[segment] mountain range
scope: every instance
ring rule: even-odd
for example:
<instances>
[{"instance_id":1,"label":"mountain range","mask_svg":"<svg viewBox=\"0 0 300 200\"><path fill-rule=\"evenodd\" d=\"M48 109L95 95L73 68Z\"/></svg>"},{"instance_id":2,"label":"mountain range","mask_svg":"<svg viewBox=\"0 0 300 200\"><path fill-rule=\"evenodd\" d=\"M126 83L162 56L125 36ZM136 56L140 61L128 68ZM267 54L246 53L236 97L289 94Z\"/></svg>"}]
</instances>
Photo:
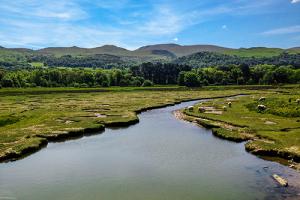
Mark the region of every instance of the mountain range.
<instances>
[{"instance_id":1,"label":"mountain range","mask_svg":"<svg viewBox=\"0 0 300 200\"><path fill-rule=\"evenodd\" d=\"M215 52L234 55L243 56L266 56L277 55L285 51L292 52L300 52L300 47L296 47L287 49L275 48L258 47L248 48L243 48L237 49L229 48L213 45L189 45L167 44L158 44L152 45L144 46L132 51L124 48L111 45L105 45L100 47L90 48L83 48L75 46L69 47L50 47L37 50L33 50L25 48L5 48L0 46L1 49L10 50L20 52L34 53L45 54L52 54L56 56L70 55L77 56L104 54L117 56L136 57L159 57L159 56L172 58L185 56L193 54L199 52Z\"/></svg>"},{"instance_id":2,"label":"mountain range","mask_svg":"<svg viewBox=\"0 0 300 200\"><path fill-rule=\"evenodd\" d=\"M120 47L112 45L105 45L100 47L90 48L83 48L75 46L69 47L51 47L35 50L24 48L7 48L0 46L0 64L7 66L16 66L19 64L23 65L29 60L33 62L47 63L48 65L63 66L79 66L89 66L92 62L96 66L120 66L136 64L146 62L169 62L186 64L188 63L197 64L202 63L207 60L212 63L211 56L215 60L231 57L231 60L237 60L233 56L243 58L270 58L276 56L278 56L284 52L291 54L300 53L300 47L296 47L288 49L262 47L242 48L237 49L224 47L213 45L189 45L167 44L155 44L141 47L135 50L130 50ZM206 53L207 54L201 54L201 52ZM63 59L59 59L63 56Z\"/></svg>"}]
</instances>

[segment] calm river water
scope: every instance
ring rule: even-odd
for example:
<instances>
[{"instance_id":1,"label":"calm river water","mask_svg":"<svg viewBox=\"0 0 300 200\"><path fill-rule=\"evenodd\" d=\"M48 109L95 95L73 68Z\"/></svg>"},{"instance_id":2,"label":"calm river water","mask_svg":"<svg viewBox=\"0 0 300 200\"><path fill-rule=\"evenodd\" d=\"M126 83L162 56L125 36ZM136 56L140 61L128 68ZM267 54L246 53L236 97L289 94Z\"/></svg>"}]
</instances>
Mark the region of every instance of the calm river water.
<instances>
[{"instance_id":1,"label":"calm river water","mask_svg":"<svg viewBox=\"0 0 300 200\"><path fill-rule=\"evenodd\" d=\"M173 200L226 199L230 200L265 199L281 199L285 198L300 199L300 190L295 186L300 178L299 174L293 170L273 162L265 161L245 152L243 144L239 144L219 139L213 136L210 131L187 122L177 120L173 115L172 111L194 104L196 101L184 103L170 107L148 111L139 115L140 123L127 128L113 129L108 129L101 134L91 136L59 143L52 143L40 151L19 161L0 164L0 200L100 200ZM291 187L285 188L278 187L270 176L274 173L282 175L290 180Z\"/></svg>"}]
</instances>

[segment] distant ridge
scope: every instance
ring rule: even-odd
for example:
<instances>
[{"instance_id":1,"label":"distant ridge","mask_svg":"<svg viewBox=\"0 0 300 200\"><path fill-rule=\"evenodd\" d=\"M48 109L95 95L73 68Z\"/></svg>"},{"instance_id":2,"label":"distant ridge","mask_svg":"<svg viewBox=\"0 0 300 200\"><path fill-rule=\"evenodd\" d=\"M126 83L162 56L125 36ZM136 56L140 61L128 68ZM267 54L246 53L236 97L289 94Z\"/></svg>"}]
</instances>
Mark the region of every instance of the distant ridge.
<instances>
[{"instance_id":1,"label":"distant ridge","mask_svg":"<svg viewBox=\"0 0 300 200\"><path fill-rule=\"evenodd\" d=\"M89 51L96 54L103 54L101 53L110 54L115 54L119 55L124 54L129 54L130 52L130 51L124 48L113 45L105 45L101 47L92 48L87 50Z\"/></svg>"},{"instance_id":2,"label":"distant ridge","mask_svg":"<svg viewBox=\"0 0 300 200\"><path fill-rule=\"evenodd\" d=\"M284 52L295 53L300 53L300 47L295 47L287 49L275 48L260 47L242 48L237 49L224 47L215 45L182 45L171 43L167 44L158 44L143 46L135 50L130 50L120 47L113 45L106 45L98 47L90 48L84 48L76 46L66 47L49 47L37 50L34 50L26 48L7 48L0 46L1 51L7 51L23 53L33 53L60 56L68 55L77 56L102 55L106 55L117 56L125 60L137 60L141 61L162 60L172 60L180 57L187 56L200 52L215 52L230 55L234 55L244 57L267 57L279 55Z\"/></svg>"},{"instance_id":3,"label":"distant ridge","mask_svg":"<svg viewBox=\"0 0 300 200\"><path fill-rule=\"evenodd\" d=\"M228 50L230 50L230 48L220 47L222 46L210 45L182 45L174 44L170 43L172 44L161 44L144 46L134 51L139 52L153 50L165 50L170 52L174 54L179 57L188 55L199 52L203 51L212 52L222 52Z\"/></svg>"},{"instance_id":4,"label":"distant ridge","mask_svg":"<svg viewBox=\"0 0 300 200\"><path fill-rule=\"evenodd\" d=\"M290 48L287 50L300 50L300 47L292 47L294 48Z\"/></svg>"},{"instance_id":5,"label":"distant ridge","mask_svg":"<svg viewBox=\"0 0 300 200\"><path fill-rule=\"evenodd\" d=\"M128 50L124 48L119 47L112 45L104 45L104 46L92 48L83 48L75 46L69 47L50 47L38 50L37 51L37 52L45 54L65 55L88 55L103 54L107 54L117 56L124 56L129 55L131 51Z\"/></svg>"}]
</instances>

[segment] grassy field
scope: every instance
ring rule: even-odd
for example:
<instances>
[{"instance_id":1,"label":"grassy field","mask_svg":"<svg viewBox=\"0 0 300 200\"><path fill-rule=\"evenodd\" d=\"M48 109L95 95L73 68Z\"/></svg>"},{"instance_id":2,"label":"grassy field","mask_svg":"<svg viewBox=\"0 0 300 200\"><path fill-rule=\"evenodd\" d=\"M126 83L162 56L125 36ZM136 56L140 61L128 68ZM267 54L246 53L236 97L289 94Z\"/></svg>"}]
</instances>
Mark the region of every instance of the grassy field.
<instances>
[{"instance_id":1,"label":"grassy field","mask_svg":"<svg viewBox=\"0 0 300 200\"><path fill-rule=\"evenodd\" d=\"M187 88L179 86L163 86L143 87L127 87L113 86L115 87L89 88L83 88L65 87L45 88L41 87L29 88L4 88L0 89L0 96L12 95L29 94L40 94L61 93L81 93L102 92L106 92L110 91L114 92L139 91L149 91L156 90L154 91L163 90L169 90L167 91L174 90L186 90Z\"/></svg>"},{"instance_id":2,"label":"grassy field","mask_svg":"<svg viewBox=\"0 0 300 200\"><path fill-rule=\"evenodd\" d=\"M78 137L103 130L105 126L124 126L139 122L136 113L147 109L169 105L182 101L195 99L248 93L248 90L202 90L190 90L186 88L168 87L146 88L117 88L98 89L92 88L83 89L69 88L50 88L46 89L42 88L26 89L1 89L0 92L0 151L0 160L14 159L35 151L39 149L50 141Z\"/></svg>"},{"instance_id":3,"label":"grassy field","mask_svg":"<svg viewBox=\"0 0 300 200\"><path fill-rule=\"evenodd\" d=\"M219 137L235 141L241 141L250 140L246 144L246 149L254 154L279 157L300 162L300 104L295 101L300 98L300 91L299 87L291 88L271 89L262 91L258 94L253 93L252 95L237 97L239 98L227 98L217 99L199 104L194 107L193 112L186 109L183 112L187 115L187 119L191 121L195 121L209 128L213 128L213 134ZM264 105L266 110L259 110L257 105ZM258 101L263 96L265 100ZM227 104L231 101L231 107ZM202 110L198 111L199 106Z\"/></svg>"},{"instance_id":4,"label":"grassy field","mask_svg":"<svg viewBox=\"0 0 300 200\"><path fill-rule=\"evenodd\" d=\"M258 48L242 49L238 49L228 50L224 51L224 53L230 55L234 55L242 57L268 57L277 56L281 54L284 50L283 49L275 48L266 48L260 47L262 48Z\"/></svg>"},{"instance_id":5,"label":"grassy field","mask_svg":"<svg viewBox=\"0 0 300 200\"><path fill-rule=\"evenodd\" d=\"M269 57L278 56L284 52L290 53L291 54L295 54L300 52L298 49L294 49L286 50L278 48L269 48L261 47L257 47L255 48L247 48L249 49L243 48L239 49L225 50L223 53L225 54L238 56L243 57Z\"/></svg>"}]
</instances>

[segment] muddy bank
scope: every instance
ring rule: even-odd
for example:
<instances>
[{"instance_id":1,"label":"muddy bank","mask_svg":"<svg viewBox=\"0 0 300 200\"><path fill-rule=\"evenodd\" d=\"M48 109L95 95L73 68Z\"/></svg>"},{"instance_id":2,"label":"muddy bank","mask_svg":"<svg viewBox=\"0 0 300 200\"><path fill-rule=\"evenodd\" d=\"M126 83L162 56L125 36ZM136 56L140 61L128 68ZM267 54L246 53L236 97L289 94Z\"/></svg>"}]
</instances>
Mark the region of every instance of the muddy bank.
<instances>
[{"instance_id":1,"label":"muddy bank","mask_svg":"<svg viewBox=\"0 0 300 200\"><path fill-rule=\"evenodd\" d=\"M13 151L7 152L7 153L0 156L0 162L4 162L15 161L24 158L29 155L36 152L45 147L46 147L49 142L61 142L72 139L76 139L93 134L99 132L103 131L105 130L105 126L101 124L97 125L99 126L93 127L89 127L87 128L68 131L63 131L55 133L57 134L47 135L37 135L33 138L31 139L36 140L33 144L29 144L26 148L22 148L18 151Z\"/></svg>"},{"instance_id":2,"label":"muddy bank","mask_svg":"<svg viewBox=\"0 0 300 200\"><path fill-rule=\"evenodd\" d=\"M182 110L178 110L174 112L176 118L194 123L202 127L212 130L212 134L219 138L224 139L235 142L245 142L245 150L248 152L258 156L264 159L274 161L283 164L299 171L300 171L300 156L296 154L293 154L290 152L283 151L279 149L262 149L254 144L253 141L262 141L271 142L266 139L257 137L246 129L246 127L242 127L234 125L220 121L203 118L199 118L192 116L187 115L182 112ZM283 163L282 158L284 161Z\"/></svg>"},{"instance_id":3,"label":"muddy bank","mask_svg":"<svg viewBox=\"0 0 300 200\"><path fill-rule=\"evenodd\" d=\"M99 124L93 127L89 127L77 129L75 129L68 131L57 131L56 133L48 135L36 135L32 138L33 142L25 147L23 146L17 150L11 150L0 155L0 163L3 162L16 161L16 160L24 158L29 155L36 152L45 147L46 147L49 142L62 142L67 140L76 139L93 134L101 134L106 128L115 127L127 127L139 123L139 119L137 115L143 112L154 109L163 108L169 106L171 106L185 102L197 100L213 99L233 97L245 94L238 94L234 95L230 95L220 96L205 98L197 98L185 99L167 103L141 108L135 111L134 110L135 116L128 119L120 119L120 121L107 122L102 124Z\"/></svg>"}]
</instances>

